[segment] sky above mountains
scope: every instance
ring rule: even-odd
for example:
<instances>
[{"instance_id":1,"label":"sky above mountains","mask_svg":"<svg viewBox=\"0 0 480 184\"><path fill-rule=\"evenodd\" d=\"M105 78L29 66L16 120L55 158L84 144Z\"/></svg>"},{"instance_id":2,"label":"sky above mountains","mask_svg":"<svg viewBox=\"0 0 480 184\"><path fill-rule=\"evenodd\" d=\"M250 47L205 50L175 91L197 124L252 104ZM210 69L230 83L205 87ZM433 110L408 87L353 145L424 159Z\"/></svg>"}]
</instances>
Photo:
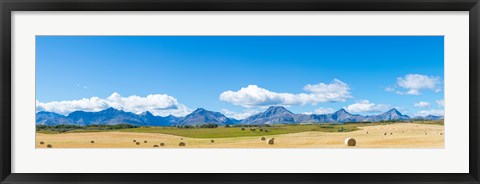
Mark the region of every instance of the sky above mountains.
<instances>
[{"instance_id":1,"label":"sky above mountains","mask_svg":"<svg viewBox=\"0 0 480 184\"><path fill-rule=\"evenodd\" d=\"M62 114L67 114L75 110L98 111L111 107L135 113L149 111L156 115L167 115L184 116L199 107L220 112L229 117L241 119L275 105L287 106L293 113L320 114L330 113L342 108L352 113L368 115L384 112L394 107L410 116L443 115L444 97L444 36L36 36L36 87L37 111L50 111Z\"/></svg>"}]
</instances>

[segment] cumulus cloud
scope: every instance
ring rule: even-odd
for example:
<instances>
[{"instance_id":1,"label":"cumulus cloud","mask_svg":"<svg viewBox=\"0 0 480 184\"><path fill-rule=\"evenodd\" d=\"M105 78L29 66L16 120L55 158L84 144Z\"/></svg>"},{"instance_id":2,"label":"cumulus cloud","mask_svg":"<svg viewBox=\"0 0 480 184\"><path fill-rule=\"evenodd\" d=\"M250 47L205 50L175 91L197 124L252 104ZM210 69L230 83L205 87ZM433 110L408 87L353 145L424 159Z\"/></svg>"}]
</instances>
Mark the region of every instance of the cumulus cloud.
<instances>
[{"instance_id":1,"label":"cumulus cloud","mask_svg":"<svg viewBox=\"0 0 480 184\"><path fill-rule=\"evenodd\" d=\"M390 92L395 92L395 88L391 87L387 87L386 89L385 87L385 91Z\"/></svg>"},{"instance_id":2,"label":"cumulus cloud","mask_svg":"<svg viewBox=\"0 0 480 184\"><path fill-rule=\"evenodd\" d=\"M171 114L177 116L184 116L191 112L189 108L182 104L178 103L177 99L174 98L165 94L151 94L144 97L134 95L126 97L123 97L116 92L105 99L97 97L85 98L79 100L57 101L43 103L43 102L36 101L36 111L48 111L66 115L74 111L78 111L79 110L93 112L102 110L111 107L129 112L138 113L149 111L155 115L165 116Z\"/></svg>"},{"instance_id":3,"label":"cumulus cloud","mask_svg":"<svg viewBox=\"0 0 480 184\"><path fill-rule=\"evenodd\" d=\"M88 86L82 86L79 84L75 85L78 87L80 87L84 89L89 89Z\"/></svg>"},{"instance_id":4,"label":"cumulus cloud","mask_svg":"<svg viewBox=\"0 0 480 184\"><path fill-rule=\"evenodd\" d=\"M441 82L439 77L423 75L419 74L408 74L403 77L398 77L396 82L396 86L405 89L401 91L396 89L392 87L389 87L384 90L393 92L403 95L419 95L421 94L420 90L431 90L435 92L439 92L441 91L440 84Z\"/></svg>"},{"instance_id":5,"label":"cumulus cloud","mask_svg":"<svg viewBox=\"0 0 480 184\"><path fill-rule=\"evenodd\" d=\"M397 91L397 94L401 94L414 95L420 95L421 94L419 90L413 89L411 89L405 92L401 92Z\"/></svg>"},{"instance_id":6,"label":"cumulus cloud","mask_svg":"<svg viewBox=\"0 0 480 184\"><path fill-rule=\"evenodd\" d=\"M355 103L344 107L345 110L351 113L379 113L384 112L392 108L392 106L383 104L378 104L372 103L367 100L362 100Z\"/></svg>"},{"instance_id":7,"label":"cumulus cloud","mask_svg":"<svg viewBox=\"0 0 480 184\"><path fill-rule=\"evenodd\" d=\"M313 111L317 114L327 114L335 112L337 110L330 108L323 108L321 107L316 109Z\"/></svg>"},{"instance_id":8,"label":"cumulus cloud","mask_svg":"<svg viewBox=\"0 0 480 184\"><path fill-rule=\"evenodd\" d=\"M430 107L430 103L429 102L419 101L421 102L414 103L414 107L425 108Z\"/></svg>"},{"instance_id":9,"label":"cumulus cloud","mask_svg":"<svg viewBox=\"0 0 480 184\"><path fill-rule=\"evenodd\" d=\"M312 112L305 112L301 114L308 114L306 115L315 114L329 114L335 112L335 110L331 108L326 108L320 107L316 109Z\"/></svg>"},{"instance_id":10,"label":"cumulus cloud","mask_svg":"<svg viewBox=\"0 0 480 184\"><path fill-rule=\"evenodd\" d=\"M442 109L433 109L429 110L422 110L415 113L415 116L426 116L431 115L440 116L444 116L444 110Z\"/></svg>"},{"instance_id":11,"label":"cumulus cloud","mask_svg":"<svg viewBox=\"0 0 480 184\"><path fill-rule=\"evenodd\" d=\"M246 118L250 116L259 112L260 111L252 110L248 110L242 113L240 113L228 110L229 109L223 109L221 110L224 115L230 118L235 118L233 119L241 120Z\"/></svg>"},{"instance_id":12,"label":"cumulus cloud","mask_svg":"<svg viewBox=\"0 0 480 184\"><path fill-rule=\"evenodd\" d=\"M298 94L273 92L255 85L249 85L237 91L226 91L220 94L220 100L245 107L254 107L263 106L282 105L286 106L293 105L299 105L323 103L324 102L342 102L351 97L349 90L350 90L349 86L345 83L335 78L332 83L328 84L322 83L312 85L310 84L304 86L304 90L309 93L300 93Z\"/></svg>"},{"instance_id":13,"label":"cumulus cloud","mask_svg":"<svg viewBox=\"0 0 480 184\"><path fill-rule=\"evenodd\" d=\"M440 99L442 100L437 100L436 102L439 107L444 107L444 103L445 105L444 99Z\"/></svg>"}]
</instances>

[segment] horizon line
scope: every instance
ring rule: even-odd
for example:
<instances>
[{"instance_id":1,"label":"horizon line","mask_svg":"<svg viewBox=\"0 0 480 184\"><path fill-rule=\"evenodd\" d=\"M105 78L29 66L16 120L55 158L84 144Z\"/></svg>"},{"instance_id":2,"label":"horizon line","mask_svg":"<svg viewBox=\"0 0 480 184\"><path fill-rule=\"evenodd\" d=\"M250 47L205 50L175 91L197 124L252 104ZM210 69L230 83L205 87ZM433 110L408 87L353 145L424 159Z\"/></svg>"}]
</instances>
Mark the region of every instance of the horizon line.
<instances>
[{"instance_id":1,"label":"horizon line","mask_svg":"<svg viewBox=\"0 0 480 184\"><path fill-rule=\"evenodd\" d=\"M241 119L237 119L235 120L242 120L257 114L265 112L269 109L272 108L283 108L292 113L298 115L329 115L333 114L342 110L352 115L358 115L367 117L380 115L390 111L394 110L398 112L403 115L405 115L411 118L419 117L436 116L438 116L430 114L425 116L414 116L412 117L408 115L401 113L398 109L394 107L386 111L378 113L379 114L371 115L353 114L349 112L344 108L343 107L331 113L321 114L311 113L313 114L294 113L289 110L283 106L270 106L262 112L259 112L251 115L246 118ZM144 113L149 113L157 117L166 117L170 116L177 117L186 117L184 116L176 116L172 114L170 114L166 116L160 116L154 115L149 111L145 111L138 113L131 112L127 111L122 110L124 109L118 109L113 107L109 107L102 110L96 111L90 111L78 110L68 113L68 115L65 115L50 111L43 110L41 111L37 111L35 114L43 112L53 113L64 116L68 116L73 113L76 112L86 112L95 113L108 110L109 109L113 109L119 111L121 111L134 114L136 115L140 115ZM200 109L206 110L207 111L220 113L225 116L231 119L236 119L227 116L223 113L216 111L207 110L207 109L200 107L198 107L193 111L186 115L187 116ZM443 117L444 115L440 116L438 117Z\"/></svg>"}]
</instances>

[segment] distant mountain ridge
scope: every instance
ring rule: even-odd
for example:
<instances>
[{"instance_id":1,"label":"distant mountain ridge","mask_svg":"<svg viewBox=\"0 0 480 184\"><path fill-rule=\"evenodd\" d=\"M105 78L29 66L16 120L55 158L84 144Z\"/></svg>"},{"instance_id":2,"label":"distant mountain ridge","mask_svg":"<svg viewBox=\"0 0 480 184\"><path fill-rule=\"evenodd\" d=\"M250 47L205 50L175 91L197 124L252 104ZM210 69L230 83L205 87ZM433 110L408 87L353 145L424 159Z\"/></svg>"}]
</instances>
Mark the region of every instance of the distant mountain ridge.
<instances>
[{"instance_id":1,"label":"distant mountain ridge","mask_svg":"<svg viewBox=\"0 0 480 184\"><path fill-rule=\"evenodd\" d=\"M227 125L243 124L250 125L294 124L307 123L336 123L359 122L371 122L420 119L429 120L436 120L443 119L443 116L436 116L430 115L423 117L410 118L409 116L404 115L394 108L384 113L378 115L366 116L356 114L352 114L348 112L343 108L333 113L327 114L295 114L281 106L272 106L263 112L255 114L242 120L237 120L226 116L219 112L209 111L202 108L197 109L191 113L184 117L178 117L171 115L163 117L154 115L148 111L140 114L136 114L111 108L96 112L75 111L66 116L51 112L44 111L36 113L36 125L53 125L66 124L84 126L95 124L107 125L122 124L130 124L140 126L196 126L206 124L215 124L220 126Z\"/></svg>"},{"instance_id":2,"label":"distant mountain ridge","mask_svg":"<svg viewBox=\"0 0 480 184\"><path fill-rule=\"evenodd\" d=\"M216 124L220 126L225 125L231 125L237 122L235 119L228 118L224 115L222 113L210 111L206 110L202 108L198 108L193 112L183 118L176 123L177 125L182 126L187 126L185 125L193 126L205 124Z\"/></svg>"},{"instance_id":3,"label":"distant mountain ridge","mask_svg":"<svg viewBox=\"0 0 480 184\"><path fill-rule=\"evenodd\" d=\"M95 124L104 125L127 124L142 126L168 126L175 125L181 118L173 116L168 116L164 117L160 116L155 116L147 111L141 114L135 114L130 112L126 112L122 110L118 110L113 108L109 108L104 110L96 112L75 111L71 113L67 116L62 115L51 112L46 112L44 111L36 113L36 124L51 125L65 124L72 125L86 126Z\"/></svg>"},{"instance_id":4,"label":"distant mountain ridge","mask_svg":"<svg viewBox=\"0 0 480 184\"><path fill-rule=\"evenodd\" d=\"M373 122L384 121L403 120L407 120L411 119L409 116L401 114L398 110L394 108L382 114L373 116L364 116L356 114L352 114L348 112L343 108L333 113L329 114L295 114L289 111L281 106L272 106L264 112L256 114L245 119L240 122L240 124L249 124L253 125L270 124L287 124L310 123L334 123L357 122Z\"/></svg>"}]
</instances>

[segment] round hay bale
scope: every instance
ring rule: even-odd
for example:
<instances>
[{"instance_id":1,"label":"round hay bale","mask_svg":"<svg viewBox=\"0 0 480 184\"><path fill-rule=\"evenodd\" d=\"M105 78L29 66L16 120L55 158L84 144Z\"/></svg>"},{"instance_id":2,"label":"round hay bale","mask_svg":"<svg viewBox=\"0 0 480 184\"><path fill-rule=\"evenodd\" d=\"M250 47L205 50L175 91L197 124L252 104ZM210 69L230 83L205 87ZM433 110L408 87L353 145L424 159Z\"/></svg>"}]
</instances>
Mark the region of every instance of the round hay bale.
<instances>
[{"instance_id":1,"label":"round hay bale","mask_svg":"<svg viewBox=\"0 0 480 184\"><path fill-rule=\"evenodd\" d=\"M45 143L42 141L40 141L40 144L43 145Z\"/></svg>"},{"instance_id":2,"label":"round hay bale","mask_svg":"<svg viewBox=\"0 0 480 184\"><path fill-rule=\"evenodd\" d=\"M92 143L95 143L95 141L93 140L89 141Z\"/></svg>"},{"instance_id":3,"label":"round hay bale","mask_svg":"<svg viewBox=\"0 0 480 184\"><path fill-rule=\"evenodd\" d=\"M274 138L270 138L272 139L268 139L267 142L268 144L273 145L274 143Z\"/></svg>"},{"instance_id":4,"label":"round hay bale","mask_svg":"<svg viewBox=\"0 0 480 184\"><path fill-rule=\"evenodd\" d=\"M211 143L214 143L214 140L212 138Z\"/></svg>"},{"instance_id":5,"label":"round hay bale","mask_svg":"<svg viewBox=\"0 0 480 184\"><path fill-rule=\"evenodd\" d=\"M386 131L384 134L385 135L387 135Z\"/></svg>"},{"instance_id":6,"label":"round hay bale","mask_svg":"<svg viewBox=\"0 0 480 184\"><path fill-rule=\"evenodd\" d=\"M186 146L185 142L181 142L180 141L179 146Z\"/></svg>"},{"instance_id":7,"label":"round hay bale","mask_svg":"<svg viewBox=\"0 0 480 184\"><path fill-rule=\"evenodd\" d=\"M427 135L426 131L424 134L425 135Z\"/></svg>"},{"instance_id":8,"label":"round hay bale","mask_svg":"<svg viewBox=\"0 0 480 184\"><path fill-rule=\"evenodd\" d=\"M52 148L53 147L50 143L49 145L48 143L47 148Z\"/></svg>"},{"instance_id":9,"label":"round hay bale","mask_svg":"<svg viewBox=\"0 0 480 184\"><path fill-rule=\"evenodd\" d=\"M267 139L265 137L260 137L262 138L259 140L264 141Z\"/></svg>"},{"instance_id":10,"label":"round hay bale","mask_svg":"<svg viewBox=\"0 0 480 184\"><path fill-rule=\"evenodd\" d=\"M345 139L345 145L350 146L355 146L356 144L356 140L353 138L349 138Z\"/></svg>"},{"instance_id":11,"label":"round hay bale","mask_svg":"<svg viewBox=\"0 0 480 184\"><path fill-rule=\"evenodd\" d=\"M368 132L367 130L366 134L370 133Z\"/></svg>"},{"instance_id":12,"label":"round hay bale","mask_svg":"<svg viewBox=\"0 0 480 184\"><path fill-rule=\"evenodd\" d=\"M136 140L133 140L133 142L136 142Z\"/></svg>"},{"instance_id":13,"label":"round hay bale","mask_svg":"<svg viewBox=\"0 0 480 184\"><path fill-rule=\"evenodd\" d=\"M144 143L147 143L147 140L145 140Z\"/></svg>"},{"instance_id":14,"label":"round hay bale","mask_svg":"<svg viewBox=\"0 0 480 184\"><path fill-rule=\"evenodd\" d=\"M393 135L393 133L390 133L390 135Z\"/></svg>"},{"instance_id":15,"label":"round hay bale","mask_svg":"<svg viewBox=\"0 0 480 184\"><path fill-rule=\"evenodd\" d=\"M136 142L136 145L140 145L140 142Z\"/></svg>"},{"instance_id":16,"label":"round hay bale","mask_svg":"<svg viewBox=\"0 0 480 184\"><path fill-rule=\"evenodd\" d=\"M441 133L440 131L439 135L443 135L442 131Z\"/></svg>"},{"instance_id":17,"label":"round hay bale","mask_svg":"<svg viewBox=\"0 0 480 184\"><path fill-rule=\"evenodd\" d=\"M165 144L164 143L160 143L160 146L165 146Z\"/></svg>"},{"instance_id":18,"label":"round hay bale","mask_svg":"<svg viewBox=\"0 0 480 184\"><path fill-rule=\"evenodd\" d=\"M153 147L159 147L159 145L153 145Z\"/></svg>"}]
</instances>

